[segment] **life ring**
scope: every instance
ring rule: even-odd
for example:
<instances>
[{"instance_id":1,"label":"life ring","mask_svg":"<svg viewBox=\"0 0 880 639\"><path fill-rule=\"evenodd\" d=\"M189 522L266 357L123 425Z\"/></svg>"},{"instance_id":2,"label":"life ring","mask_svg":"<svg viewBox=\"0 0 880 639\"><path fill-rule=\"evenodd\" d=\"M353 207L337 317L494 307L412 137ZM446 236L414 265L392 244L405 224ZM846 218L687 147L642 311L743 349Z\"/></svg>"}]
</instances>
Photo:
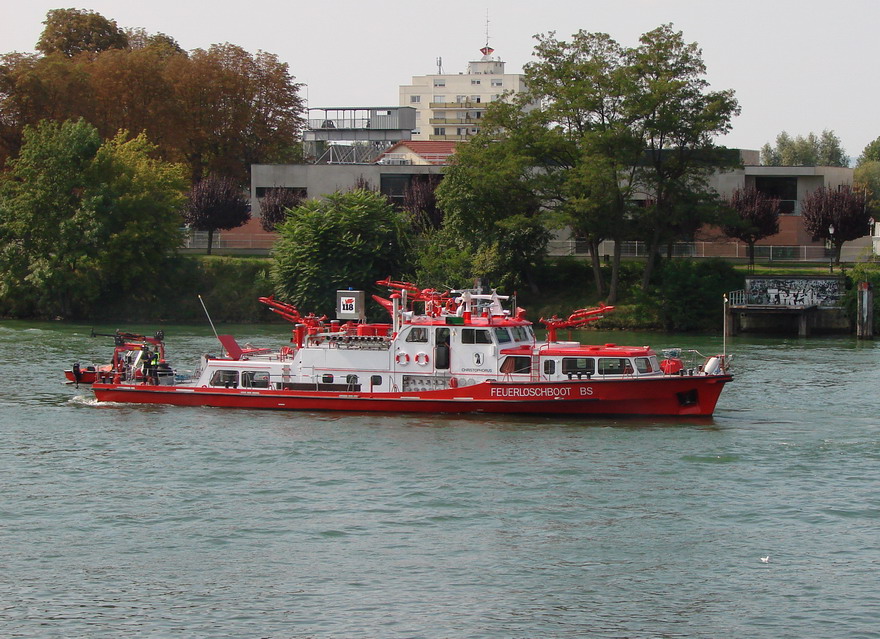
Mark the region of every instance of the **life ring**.
<instances>
[{"instance_id":1,"label":"life ring","mask_svg":"<svg viewBox=\"0 0 880 639\"><path fill-rule=\"evenodd\" d=\"M449 381L449 387L453 389L454 389L458 387L458 382L457 378L452 377Z\"/></svg>"},{"instance_id":2,"label":"life ring","mask_svg":"<svg viewBox=\"0 0 880 639\"><path fill-rule=\"evenodd\" d=\"M398 353L395 358L395 360L398 364L402 366L407 365L410 360L410 356L406 353Z\"/></svg>"},{"instance_id":3,"label":"life ring","mask_svg":"<svg viewBox=\"0 0 880 639\"><path fill-rule=\"evenodd\" d=\"M415 355L415 362L418 364L423 366L428 364L430 360L428 355L424 352L420 352Z\"/></svg>"}]
</instances>

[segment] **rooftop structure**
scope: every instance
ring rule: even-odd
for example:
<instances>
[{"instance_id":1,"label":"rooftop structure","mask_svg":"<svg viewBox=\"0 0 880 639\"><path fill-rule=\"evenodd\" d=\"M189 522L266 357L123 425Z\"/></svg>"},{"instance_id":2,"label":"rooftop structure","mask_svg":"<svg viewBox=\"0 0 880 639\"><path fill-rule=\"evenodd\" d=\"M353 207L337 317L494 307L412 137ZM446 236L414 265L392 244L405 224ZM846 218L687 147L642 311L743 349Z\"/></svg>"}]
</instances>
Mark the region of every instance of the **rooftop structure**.
<instances>
[{"instance_id":1,"label":"rooftop structure","mask_svg":"<svg viewBox=\"0 0 880 639\"><path fill-rule=\"evenodd\" d=\"M523 74L505 74L505 62L499 57L492 57L494 50L487 45L479 51L483 54L480 59L469 62L466 73L444 74L440 68L438 74L412 77L412 84L400 86L400 105L414 108L416 112L416 125L412 140L457 141L464 140L479 132L481 120L485 113L489 103L501 99L506 93L515 94L525 90Z\"/></svg>"}]
</instances>

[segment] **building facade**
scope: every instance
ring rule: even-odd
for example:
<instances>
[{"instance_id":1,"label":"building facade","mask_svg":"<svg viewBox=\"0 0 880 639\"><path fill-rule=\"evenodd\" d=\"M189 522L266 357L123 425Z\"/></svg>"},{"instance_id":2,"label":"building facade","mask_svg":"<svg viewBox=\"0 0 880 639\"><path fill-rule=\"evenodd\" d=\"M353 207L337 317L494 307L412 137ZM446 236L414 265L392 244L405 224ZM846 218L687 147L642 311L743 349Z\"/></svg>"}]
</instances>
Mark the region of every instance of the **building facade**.
<instances>
[{"instance_id":1,"label":"building facade","mask_svg":"<svg viewBox=\"0 0 880 639\"><path fill-rule=\"evenodd\" d=\"M411 84L400 86L400 106L416 109L416 126L412 140L457 141L464 140L480 131L481 122L489 103L501 99L506 93L515 94L525 90L524 75L505 73L505 62L491 54L495 51L486 45L480 50L483 55L479 60L469 62L465 73L451 74L438 74L413 77Z\"/></svg>"}]
</instances>

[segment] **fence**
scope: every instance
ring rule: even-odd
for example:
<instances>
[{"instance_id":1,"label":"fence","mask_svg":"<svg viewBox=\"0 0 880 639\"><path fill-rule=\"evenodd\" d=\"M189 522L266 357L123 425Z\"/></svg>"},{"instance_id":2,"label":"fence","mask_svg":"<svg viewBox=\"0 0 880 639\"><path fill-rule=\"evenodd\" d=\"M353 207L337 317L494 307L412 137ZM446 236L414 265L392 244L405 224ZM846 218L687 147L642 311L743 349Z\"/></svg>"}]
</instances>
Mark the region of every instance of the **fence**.
<instances>
[{"instance_id":1,"label":"fence","mask_svg":"<svg viewBox=\"0 0 880 639\"><path fill-rule=\"evenodd\" d=\"M795 245L784 246L766 245L757 245L755 249L755 259L763 262L784 261L815 262L831 261L831 250L823 246ZM741 259L748 259L748 246L738 242L681 242L673 244L673 256L677 257ZM587 242L575 240L550 240L548 247L548 254L554 256L574 256L585 257L589 255L589 246ZM853 262L865 259L866 255L871 253L870 246L854 245L843 245L841 252L841 261ZM622 257L647 257L645 242L627 241L622 243ZM614 243L609 241L600 243L598 254L609 257L613 254ZM667 248L664 244L661 250L665 256Z\"/></svg>"}]
</instances>

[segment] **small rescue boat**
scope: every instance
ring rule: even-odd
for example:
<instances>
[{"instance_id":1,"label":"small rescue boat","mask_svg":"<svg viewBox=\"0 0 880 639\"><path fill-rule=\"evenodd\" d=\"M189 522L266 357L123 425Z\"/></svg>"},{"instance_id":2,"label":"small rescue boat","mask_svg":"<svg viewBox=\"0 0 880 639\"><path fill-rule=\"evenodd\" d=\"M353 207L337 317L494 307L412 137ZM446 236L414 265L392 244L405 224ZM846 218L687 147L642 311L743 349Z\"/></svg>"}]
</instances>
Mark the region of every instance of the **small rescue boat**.
<instances>
[{"instance_id":1,"label":"small rescue boat","mask_svg":"<svg viewBox=\"0 0 880 639\"><path fill-rule=\"evenodd\" d=\"M99 381L121 381L125 379L140 380L143 375L143 366L148 355L152 360L154 355L159 361L157 367L170 370L170 366L162 366L165 361L164 332L159 331L153 337L118 331L111 334L103 334L92 331L91 336L113 337L114 343L113 355L109 364L84 366L75 361L71 369L63 371L68 383L89 385ZM147 365L148 373L151 366Z\"/></svg>"},{"instance_id":2,"label":"small rescue boat","mask_svg":"<svg viewBox=\"0 0 880 639\"><path fill-rule=\"evenodd\" d=\"M504 296L468 291L442 292L388 279L376 282L393 293L387 298L372 297L392 315L390 323L366 323L364 291L337 291L337 319L301 314L295 307L270 297L259 300L294 325L290 342L278 349L242 348L231 335L218 335L224 354L202 356L197 372L185 382L169 368L166 375L137 369L137 356L129 363L128 351L117 344L110 375L99 376L91 385L98 401L284 410L376 411L399 413L513 413L591 415L712 416L724 385L733 379L729 371L729 358L724 353L686 362L679 350L661 361L649 346L587 345L558 339L558 330L583 326L614 310L609 306L581 309L564 318L541 319L547 330L547 340L539 342L523 308L503 309Z\"/></svg>"}]
</instances>

